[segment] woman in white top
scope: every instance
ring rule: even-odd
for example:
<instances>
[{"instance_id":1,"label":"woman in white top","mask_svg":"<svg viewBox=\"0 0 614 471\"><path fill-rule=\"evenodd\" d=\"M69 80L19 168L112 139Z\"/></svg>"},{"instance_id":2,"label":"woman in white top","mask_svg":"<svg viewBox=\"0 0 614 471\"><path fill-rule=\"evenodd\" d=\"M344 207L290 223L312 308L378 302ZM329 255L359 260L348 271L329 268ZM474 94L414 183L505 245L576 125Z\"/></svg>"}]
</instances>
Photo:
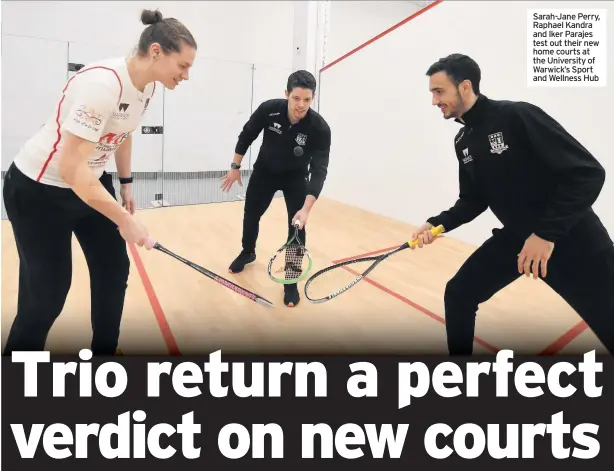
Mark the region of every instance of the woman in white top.
<instances>
[{"instance_id":1,"label":"woman in white top","mask_svg":"<svg viewBox=\"0 0 614 471\"><path fill-rule=\"evenodd\" d=\"M151 248L147 230L134 217L134 201L131 190L131 135L137 128L159 82L172 91L180 81L187 79L196 54L197 43L186 27L174 18L164 19L159 11L144 10L140 20L147 26L142 33L135 56L108 59L86 66L68 80L48 121L21 149L6 174L3 194L7 213L13 229L20 261L17 313L3 353L8 356L13 351L39 351L44 349L48 332L62 310L71 284L72 272L71 238L74 233L82 248L89 268L91 290L92 350L95 355L111 355L116 353L130 263L125 242ZM117 201L111 176L103 170L109 158L114 155L120 179L122 204Z\"/></svg>"}]
</instances>

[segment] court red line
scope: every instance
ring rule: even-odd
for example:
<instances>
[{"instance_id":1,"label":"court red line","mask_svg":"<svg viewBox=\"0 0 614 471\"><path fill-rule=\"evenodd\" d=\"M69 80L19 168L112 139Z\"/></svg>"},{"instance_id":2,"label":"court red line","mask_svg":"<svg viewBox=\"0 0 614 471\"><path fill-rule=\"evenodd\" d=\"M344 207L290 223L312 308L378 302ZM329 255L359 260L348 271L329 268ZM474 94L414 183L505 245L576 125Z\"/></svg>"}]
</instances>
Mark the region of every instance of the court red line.
<instances>
[{"instance_id":1,"label":"court red line","mask_svg":"<svg viewBox=\"0 0 614 471\"><path fill-rule=\"evenodd\" d=\"M319 70L322 72L344 60L370 44L385 36L396 29L419 16L437 5L443 2L443 0L437 0L418 11L386 30L369 40L342 56L328 64Z\"/></svg>"},{"instance_id":2,"label":"court red line","mask_svg":"<svg viewBox=\"0 0 614 471\"><path fill-rule=\"evenodd\" d=\"M333 261L333 263L339 263L347 261L358 258L366 257L383 253L393 250L399 247L398 245L394 246L362 254L345 258Z\"/></svg>"},{"instance_id":3,"label":"court red line","mask_svg":"<svg viewBox=\"0 0 614 471\"><path fill-rule=\"evenodd\" d=\"M338 261L333 261L333 263L339 263L343 262L357 258L367 257L369 256L378 255L398 248L401 244L395 246L393 246L362 254L341 259L337 260ZM442 235L441 235L437 237L439 238L443 238L446 236Z\"/></svg>"},{"instance_id":4,"label":"court red line","mask_svg":"<svg viewBox=\"0 0 614 471\"><path fill-rule=\"evenodd\" d=\"M557 354L589 327L584 321L580 321L570 329L541 351L538 356L551 356ZM444 324L445 324L445 319L384 286L366 277L364 280L379 289L422 312L432 318ZM393 246L374 251L345 258L333 261L333 263L339 263L354 259L385 253L398 247L399 246ZM475 342L496 353L500 350L479 338L475 337ZM347 267L343 267L355 275L359 274Z\"/></svg>"},{"instance_id":5,"label":"court red line","mask_svg":"<svg viewBox=\"0 0 614 471\"><path fill-rule=\"evenodd\" d=\"M367 277L362 280L368 283L386 293L392 296L398 300L410 306L444 325L445 325L445 319L441 316L429 310L381 284L374 281ZM478 337L474 337L474 342L495 353L499 353L499 349ZM381 250L347 258L346 259L333 261L333 263L340 263L340 262L371 255L377 253L385 252L391 249L383 249ZM348 267L343 268L358 276L359 273L352 270Z\"/></svg>"},{"instance_id":6,"label":"court red line","mask_svg":"<svg viewBox=\"0 0 614 471\"><path fill-rule=\"evenodd\" d=\"M569 344L577 337L589 327L584 321L581 321L574 326L544 349L539 355L546 356L554 355L558 353L565 347Z\"/></svg>"},{"instance_id":7,"label":"court red line","mask_svg":"<svg viewBox=\"0 0 614 471\"><path fill-rule=\"evenodd\" d=\"M171 329L165 314L157 297L144 265L136 247L132 244L128 244L138 271L154 313L157 322L170 355L177 356L181 355L178 346Z\"/></svg>"}]
</instances>

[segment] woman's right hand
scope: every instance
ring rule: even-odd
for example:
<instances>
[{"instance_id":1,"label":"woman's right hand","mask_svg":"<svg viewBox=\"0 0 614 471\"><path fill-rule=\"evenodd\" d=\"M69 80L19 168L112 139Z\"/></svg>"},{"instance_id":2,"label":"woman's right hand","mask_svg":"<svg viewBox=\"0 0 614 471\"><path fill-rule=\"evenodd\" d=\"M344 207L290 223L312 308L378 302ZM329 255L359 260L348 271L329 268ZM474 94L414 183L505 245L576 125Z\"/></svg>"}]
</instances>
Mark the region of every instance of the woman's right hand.
<instances>
[{"instance_id":1,"label":"woman's right hand","mask_svg":"<svg viewBox=\"0 0 614 471\"><path fill-rule=\"evenodd\" d=\"M141 223L132 215L128 214L119 227L119 230L121 235L127 243L134 244L140 246L144 246L148 249L152 249L152 244L147 230L142 223Z\"/></svg>"}]
</instances>

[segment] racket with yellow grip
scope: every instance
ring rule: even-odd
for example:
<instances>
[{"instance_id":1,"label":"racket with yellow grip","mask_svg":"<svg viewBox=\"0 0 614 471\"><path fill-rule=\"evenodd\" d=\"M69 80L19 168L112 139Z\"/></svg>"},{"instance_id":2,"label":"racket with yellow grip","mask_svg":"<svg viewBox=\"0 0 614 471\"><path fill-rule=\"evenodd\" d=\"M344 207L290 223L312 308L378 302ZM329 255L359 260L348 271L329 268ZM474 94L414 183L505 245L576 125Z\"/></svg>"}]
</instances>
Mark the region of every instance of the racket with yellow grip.
<instances>
[{"instance_id":1,"label":"racket with yellow grip","mask_svg":"<svg viewBox=\"0 0 614 471\"><path fill-rule=\"evenodd\" d=\"M406 249L418 247L418 240L416 240L406 242L399 247L391 251L381 255L364 257L353 259L334 264L315 273L307 280L304 290L308 300L314 303L320 303L328 301L338 296L347 291L354 286L371 272L379 264L391 256ZM442 225L431 228L430 232L436 237L445 231Z\"/></svg>"}]
</instances>

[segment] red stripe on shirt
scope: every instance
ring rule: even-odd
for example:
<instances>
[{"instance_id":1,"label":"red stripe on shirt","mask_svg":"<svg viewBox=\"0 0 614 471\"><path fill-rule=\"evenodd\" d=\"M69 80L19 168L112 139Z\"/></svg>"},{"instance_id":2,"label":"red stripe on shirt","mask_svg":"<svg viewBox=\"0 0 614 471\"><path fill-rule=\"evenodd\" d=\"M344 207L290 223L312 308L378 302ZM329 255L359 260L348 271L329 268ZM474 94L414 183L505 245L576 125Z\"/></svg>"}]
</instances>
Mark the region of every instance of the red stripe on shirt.
<instances>
[{"instance_id":1,"label":"red stripe on shirt","mask_svg":"<svg viewBox=\"0 0 614 471\"><path fill-rule=\"evenodd\" d=\"M96 69L101 69L108 70L114 73L120 85L120 95L118 99L118 105L120 101L123 91L123 86L120 78L116 71L113 69L102 66L95 66L90 68L81 70L71 77L66 84L62 92L62 97L58 104L56 116L57 134L57 138L51 151L42 168L37 180L40 181L44 174L51 160L57 152L57 148L61 139L61 132L60 130L61 126L59 121L61 112L61 107L66 95L66 91L70 83L76 76L88 71Z\"/></svg>"}]
</instances>

